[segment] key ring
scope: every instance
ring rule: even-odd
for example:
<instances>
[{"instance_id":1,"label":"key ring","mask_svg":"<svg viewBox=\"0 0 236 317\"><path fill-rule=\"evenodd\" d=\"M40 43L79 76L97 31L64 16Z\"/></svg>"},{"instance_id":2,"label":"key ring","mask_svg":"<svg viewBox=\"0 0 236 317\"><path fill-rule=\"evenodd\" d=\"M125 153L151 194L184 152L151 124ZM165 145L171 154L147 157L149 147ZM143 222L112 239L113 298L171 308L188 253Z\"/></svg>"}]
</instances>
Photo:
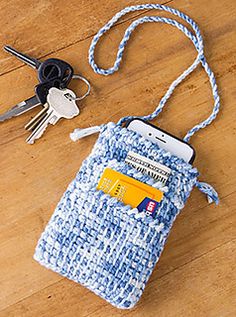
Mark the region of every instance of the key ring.
<instances>
[{"instance_id":1,"label":"key ring","mask_svg":"<svg viewBox=\"0 0 236 317\"><path fill-rule=\"evenodd\" d=\"M81 80L86 84L88 88L86 93L80 97L72 98L76 101L77 100L81 100L88 96L90 92L91 88L91 86L88 80L85 78L77 74L74 74L72 77L72 79L77 79Z\"/></svg>"}]
</instances>

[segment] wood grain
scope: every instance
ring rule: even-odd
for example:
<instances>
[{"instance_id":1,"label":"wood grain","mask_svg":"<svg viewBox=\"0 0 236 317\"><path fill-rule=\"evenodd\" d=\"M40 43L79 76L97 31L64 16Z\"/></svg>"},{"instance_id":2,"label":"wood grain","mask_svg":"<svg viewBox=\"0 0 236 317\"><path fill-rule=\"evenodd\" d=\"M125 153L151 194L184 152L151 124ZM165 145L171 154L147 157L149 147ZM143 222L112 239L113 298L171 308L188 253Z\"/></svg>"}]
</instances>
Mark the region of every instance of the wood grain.
<instances>
[{"instance_id":1,"label":"wood grain","mask_svg":"<svg viewBox=\"0 0 236 317\"><path fill-rule=\"evenodd\" d=\"M193 137L192 143L197 153L196 164L201 174L201 179L215 186L221 198L221 204L217 207L208 204L200 192L194 190L185 208L176 221L161 259L153 274L141 300L137 307L130 311L120 311L114 308L84 288L40 266L32 258L36 243L63 192L76 173L83 159L88 155L97 136L92 136L75 143L70 141L69 134L75 127L85 127L118 120L122 116L129 114L147 114L153 110L173 79L192 62L196 54L191 44L179 31L164 25L146 25L138 28L128 45L120 71L112 76L104 77L94 74L87 61L87 52L93 35L115 13L126 5L136 4L140 1L52 1L41 0L5 1L1 0L0 45L8 44L37 57L57 57L67 60L79 72L90 80L92 85L91 95L80 106L82 115L70 121L62 121L55 127L51 127L35 145L29 146L24 142L28 134L22 126L38 111L33 111L0 125L0 158L1 162L0 181L0 316L111 316L129 315L134 316L187 316L235 316L235 240L236 167L234 162L235 150L235 88L236 52L235 20L236 8L233 0L217 1L197 1L173 0L168 4L185 12L197 21L204 35L206 55L210 64L216 75L222 102L221 112L217 120L204 131ZM213 101L206 76L200 66L176 91L158 120L153 121L158 125L181 137L195 124L206 117L211 110ZM1 51L0 56L0 106L2 111L33 94L33 88L37 81L34 71ZM97 62L104 67L112 66L116 53L116 49L125 29L136 16L150 14L150 12L139 12L126 16L101 42L96 52ZM79 94L82 88L75 82L70 86Z\"/></svg>"}]
</instances>

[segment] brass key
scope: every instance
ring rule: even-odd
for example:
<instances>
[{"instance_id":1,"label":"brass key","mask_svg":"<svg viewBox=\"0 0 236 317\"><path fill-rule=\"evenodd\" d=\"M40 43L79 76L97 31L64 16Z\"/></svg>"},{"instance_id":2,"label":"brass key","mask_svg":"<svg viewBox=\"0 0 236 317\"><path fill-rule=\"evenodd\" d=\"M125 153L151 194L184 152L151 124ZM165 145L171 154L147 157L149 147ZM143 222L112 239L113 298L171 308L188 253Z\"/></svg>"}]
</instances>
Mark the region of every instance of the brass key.
<instances>
[{"instance_id":1,"label":"brass key","mask_svg":"<svg viewBox=\"0 0 236 317\"><path fill-rule=\"evenodd\" d=\"M49 108L48 104L47 103L42 107L44 107L39 113L30 120L30 122L29 122L25 125L25 129L28 130L33 130L42 119L46 116L48 108Z\"/></svg>"}]
</instances>

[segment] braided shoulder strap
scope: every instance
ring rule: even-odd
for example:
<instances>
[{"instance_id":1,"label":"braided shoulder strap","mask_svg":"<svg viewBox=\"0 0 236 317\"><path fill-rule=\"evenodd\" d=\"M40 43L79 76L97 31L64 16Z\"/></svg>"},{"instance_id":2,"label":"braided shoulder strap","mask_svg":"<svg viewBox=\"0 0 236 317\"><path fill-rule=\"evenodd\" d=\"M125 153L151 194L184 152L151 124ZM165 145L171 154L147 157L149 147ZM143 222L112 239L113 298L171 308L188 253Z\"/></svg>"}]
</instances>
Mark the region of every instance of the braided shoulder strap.
<instances>
[{"instance_id":1,"label":"braided shoulder strap","mask_svg":"<svg viewBox=\"0 0 236 317\"><path fill-rule=\"evenodd\" d=\"M177 28L185 34L193 43L198 53L196 58L190 67L189 67L176 79L172 82L164 96L160 100L159 104L153 113L139 118L146 120L151 120L158 116L175 89L200 63L207 73L212 89L214 104L212 112L205 120L196 125L188 131L184 138L184 141L189 141L192 135L202 128L203 128L210 124L216 117L219 111L220 105L220 100L214 75L205 58L203 48L203 40L199 29L196 23L189 17L183 13L173 8L158 4L142 4L144 5L139 5L127 7L116 14L107 24L102 27L94 37L89 48L89 62L94 72L103 75L110 75L119 69L122 59L125 47L132 33L138 25L145 23L159 22L171 25ZM94 53L96 45L101 37L123 16L128 13L147 9L162 10L171 13L186 22L191 27L194 32L193 33L186 27L184 25L173 19L156 16L145 16L132 22L126 30L118 48L116 59L113 66L107 69L99 68L94 59ZM133 116L127 116L120 119L118 123L119 125L128 120L134 118Z\"/></svg>"}]
</instances>

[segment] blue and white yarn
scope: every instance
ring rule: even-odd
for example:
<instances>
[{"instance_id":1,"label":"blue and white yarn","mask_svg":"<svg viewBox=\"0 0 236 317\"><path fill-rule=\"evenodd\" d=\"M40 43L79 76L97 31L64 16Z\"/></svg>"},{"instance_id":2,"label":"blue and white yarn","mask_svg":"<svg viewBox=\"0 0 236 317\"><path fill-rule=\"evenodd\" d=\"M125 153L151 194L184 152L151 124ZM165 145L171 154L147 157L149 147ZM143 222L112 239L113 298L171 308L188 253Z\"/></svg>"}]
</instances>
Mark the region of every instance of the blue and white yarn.
<instances>
[{"instance_id":1,"label":"blue and white yarn","mask_svg":"<svg viewBox=\"0 0 236 317\"><path fill-rule=\"evenodd\" d=\"M127 7L116 14L106 25L102 27L94 37L91 43L89 51L89 62L94 71L95 72L102 75L110 75L119 69L122 59L125 47L133 31L139 24L157 22L166 23L176 27L184 33L193 43L198 53L197 57L191 66L180 75L177 79L173 81L166 93L161 100L157 108L152 114L142 117L145 120L151 120L158 116L161 111L177 86L201 63L207 74L213 91L214 105L213 110L210 116L205 120L195 126L188 132L184 138L184 140L188 142L193 134L210 124L216 117L219 111L220 105L220 99L218 93L216 81L213 73L205 59L203 48L203 40L199 29L196 23L188 16L177 10L167 6L156 4L146 4ZM146 16L138 19L131 23L129 27L126 30L123 38L120 43L117 54L116 60L113 66L107 69L102 69L98 67L94 60L94 53L96 45L101 37L123 16L130 12L148 9L148 10L152 9L165 11L177 16L191 26L195 34L191 32L183 25L177 21L168 18L155 16ZM124 122L133 118L133 116L128 116L121 119L117 124L121 124Z\"/></svg>"},{"instance_id":2,"label":"blue and white yarn","mask_svg":"<svg viewBox=\"0 0 236 317\"><path fill-rule=\"evenodd\" d=\"M112 304L120 308L131 308L138 301L163 249L165 241L176 217L184 205L194 185L196 185L198 173L196 169L182 160L171 155L132 131L127 130L113 123L105 124L91 153L83 163L75 179L70 185L59 203L53 215L39 241L34 258L43 265L85 286ZM97 183L104 169L109 166L118 171L133 177L150 185L154 185L154 181L151 177L142 174L123 162L127 154L131 150L162 163L171 168L172 172L166 185L167 189L155 219L141 214L137 210L125 205L101 191L96 190Z\"/></svg>"},{"instance_id":3,"label":"blue and white yarn","mask_svg":"<svg viewBox=\"0 0 236 317\"><path fill-rule=\"evenodd\" d=\"M209 184L198 182L198 170L184 161L160 148L155 144L145 139L137 133L123 128L121 124L132 117L124 117L117 124L111 123L85 129L78 129L71 136L74 140L96 132L101 132L90 154L84 161L76 177L66 190L39 241L35 253L34 258L43 265L68 278L83 285L118 308L132 308L140 298L147 282L161 254L172 226L177 216L183 207L194 186L196 186L207 195L209 202L218 202L218 194ZM215 117L219 109L219 101L214 76L205 59L203 52L203 41L196 23L187 16L177 10L161 5L148 4L129 7L116 14L98 33L94 38L91 45L89 55L90 63L95 72L105 75L111 74L118 69L122 58L123 51L131 33L138 24L146 22L163 22L176 26L192 40L198 52L198 57L186 71L173 82L157 108L151 115L143 117L146 120L152 119L160 113L164 105L176 86L201 63L210 78L215 99L214 109L209 118L189 131L185 137L186 141L198 130L209 124ZM160 205L155 218L139 213L137 209L123 204L115 198L95 189L105 167L109 167L161 190L165 193ZM170 12L179 17L192 26L195 36L186 27L171 19L156 17L146 17L136 20L126 31L120 46L114 66L106 70L99 69L94 60L94 48L100 37L122 16L128 12L144 9L156 9ZM133 151L167 166L171 169L171 174L164 188L149 176L141 173L124 163L125 157L129 151Z\"/></svg>"}]
</instances>

